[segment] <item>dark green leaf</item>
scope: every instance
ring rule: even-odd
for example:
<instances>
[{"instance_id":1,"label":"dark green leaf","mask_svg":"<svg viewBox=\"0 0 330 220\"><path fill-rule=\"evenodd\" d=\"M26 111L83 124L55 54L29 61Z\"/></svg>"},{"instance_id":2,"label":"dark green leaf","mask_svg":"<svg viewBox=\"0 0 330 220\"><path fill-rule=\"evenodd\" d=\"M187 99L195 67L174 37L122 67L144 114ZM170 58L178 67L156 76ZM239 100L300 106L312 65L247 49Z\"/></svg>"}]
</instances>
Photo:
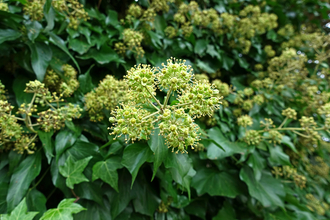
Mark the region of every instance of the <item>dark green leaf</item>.
<instances>
[{"instance_id":1,"label":"dark green leaf","mask_svg":"<svg viewBox=\"0 0 330 220\"><path fill-rule=\"evenodd\" d=\"M59 37L53 33L51 32L49 33L50 37L50 42L54 44L56 46L63 50L72 60L75 64L79 72L80 72L80 68L77 62L74 58L70 53L67 48L64 41Z\"/></svg>"},{"instance_id":2,"label":"dark green leaf","mask_svg":"<svg viewBox=\"0 0 330 220\"><path fill-rule=\"evenodd\" d=\"M17 105L19 106L24 103L28 103L32 100L33 94L29 93L25 93L24 90L26 87L26 83L30 82L29 81L29 79L23 76L17 76L19 77L15 78L13 85L15 85L13 88L16 98Z\"/></svg>"},{"instance_id":3,"label":"dark green leaf","mask_svg":"<svg viewBox=\"0 0 330 220\"><path fill-rule=\"evenodd\" d=\"M125 61L119 57L117 53L107 45L103 45L100 50L95 49L95 48L90 49L87 53L81 56L79 56L80 59L84 59L84 60L92 58L100 64L105 64L115 61L113 62L121 63L125 63Z\"/></svg>"},{"instance_id":4,"label":"dark green leaf","mask_svg":"<svg viewBox=\"0 0 330 220\"><path fill-rule=\"evenodd\" d=\"M34 43L34 41L38 36L42 28L42 25L37 21L30 21L25 25L26 27L27 35L30 40Z\"/></svg>"},{"instance_id":5,"label":"dark green leaf","mask_svg":"<svg viewBox=\"0 0 330 220\"><path fill-rule=\"evenodd\" d=\"M193 168L191 160L188 156L187 154L181 154L169 153L168 156L165 161L165 167L169 169L170 169L173 180L182 185L188 192L189 198L190 196L190 185L192 177L196 174L196 172Z\"/></svg>"},{"instance_id":6,"label":"dark green leaf","mask_svg":"<svg viewBox=\"0 0 330 220\"><path fill-rule=\"evenodd\" d=\"M27 42L28 47L29 46L31 53L31 61L32 67L35 73L37 78L39 81L43 81L47 68L51 60L52 56L52 51L49 46L43 43L38 42L36 43Z\"/></svg>"},{"instance_id":7,"label":"dark green leaf","mask_svg":"<svg viewBox=\"0 0 330 220\"><path fill-rule=\"evenodd\" d=\"M25 199L25 197L10 214L11 215L0 215L1 219L2 220L24 220L22 219L27 220L32 220L34 217L39 212L27 212L27 207Z\"/></svg>"},{"instance_id":8,"label":"dark green leaf","mask_svg":"<svg viewBox=\"0 0 330 220\"><path fill-rule=\"evenodd\" d=\"M203 168L203 169L197 171L196 175L193 178L191 184L196 190L199 195L206 193L212 196L225 196L231 198L235 198L237 195L242 194L243 185L239 179L237 174L233 174L225 172L220 172L214 169Z\"/></svg>"},{"instance_id":9,"label":"dark green leaf","mask_svg":"<svg viewBox=\"0 0 330 220\"><path fill-rule=\"evenodd\" d=\"M69 48L72 49L72 50L77 52L81 55L85 54L93 45L90 44L84 41L82 41L78 39L70 39L69 42Z\"/></svg>"},{"instance_id":10,"label":"dark green leaf","mask_svg":"<svg viewBox=\"0 0 330 220\"><path fill-rule=\"evenodd\" d=\"M283 150L278 146L268 146L270 153L269 162L270 162L272 166L285 165L291 165L289 156L283 152Z\"/></svg>"},{"instance_id":11,"label":"dark green leaf","mask_svg":"<svg viewBox=\"0 0 330 220\"><path fill-rule=\"evenodd\" d=\"M39 175L41 168L41 156L40 152L30 155L20 163L18 167L15 169L13 174L11 177L9 188L6 200L7 200L7 204L8 210L9 211L13 210L14 208L21 200L25 195L32 181Z\"/></svg>"},{"instance_id":12,"label":"dark green leaf","mask_svg":"<svg viewBox=\"0 0 330 220\"><path fill-rule=\"evenodd\" d=\"M75 199L63 199L59 204L57 208L51 209L50 209L46 212L44 214L40 219L41 220L57 220L61 219L66 220L73 220L72 214L75 214L87 209L76 203L74 203Z\"/></svg>"},{"instance_id":13,"label":"dark green leaf","mask_svg":"<svg viewBox=\"0 0 330 220\"><path fill-rule=\"evenodd\" d=\"M1 182L0 180L0 213L5 213L7 212L7 207L6 198L8 191L9 186L8 183L4 182ZM1 174L0 176L1 178ZM1 218L1 214L0 215Z\"/></svg>"},{"instance_id":14,"label":"dark green leaf","mask_svg":"<svg viewBox=\"0 0 330 220\"><path fill-rule=\"evenodd\" d=\"M60 131L56 136L55 141L56 161L58 161L59 158L64 151L75 143L77 137L71 131L67 130L62 130L64 131Z\"/></svg>"},{"instance_id":15,"label":"dark green leaf","mask_svg":"<svg viewBox=\"0 0 330 220\"><path fill-rule=\"evenodd\" d=\"M247 164L253 169L255 176L255 178L258 182L260 179L262 174L262 170L265 168L266 164L266 160L263 158L261 156L257 151L254 151L252 155L251 153L249 160L248 159Z\"/></svg>"},{"instance_id":16,"label":"dark green leaf","mask_svg":"<svg viewBox=\"0 0 330 220\"><path fill-rule=\"evenodd\" d=\"M21 35L22 34L18 31L10 29L0 29L0 44L1 44L6 41L11 41L16 39L20 37Z\"/></svg>"},{"instance_id":17,"label":"dark green leaf","mask_svg":"<svg viewBox=\"0 0 330 220\"><path fill-rule=\"evenodd\" d=\"M212 220L234 220L236 219L235 212L235 211L232 206L228 201L225 201L224 205L215 217L212 218Z\"/></svg>"},{"instance_id":18,"label":"dark green leaf","mask_svg":"<svg viewBox=\"0 0 330 220\"><path fill-rule=\"evenodd\" d=\"M234 64L235 62L233 59L224 54L222 55L223 67L223 68L229 71Z\"/></svg>"},{"instance_id":19,"label":"dark green leaf","mask_svg":"<svg viewBox=\"0 0 330 220\"><path fill-rule=\"evenodd\" d=\"M237 153L243 154L246 152L247 148L246 149L246 144L237 142L231 142L226 138L223 135L219 129L219 128L216 127L211 129L207 132L210 138L211 139L217 143L217 144L216 144L212 142L207 146L206 145L207 151L207 157L210 159L220 159L231 156ZM216 145L220 145L224 150L223 150Z\"/></svg>"},{"instance_id":20,"label":"dark green leaf","mask_svg":"<svg viewBox=\"0 0 330 220\"><path fill-rule=\"evenodd\" d=\"M47 159L49 165L53 156L54 157L53 153L54 149L54 144L53 146L52 138L51 138L54 133L53 131L47 132L43 132L45 131L38 130L38 136L40 140L42 143L43 148L45 152Z\"/></svg>"},{"instance_id":21,"label":"dark green leaf","mask_svg":"<svg viewBox=\"0 0 330 220\"><path fill-rule=\"evenodd\" d=\"M285 192L283 186L280 181L272 177L270 173L264 172L263 172L260 180L258 182L255 178L255 176L252 169L246 166L240 170L240 178L247 184L250 195L255 198L261 202L263 206L267 207L272 206L278 206L282 207L284 206L283 201L281 197L285 196Z\"/></svg>"},{"instance_id":22,"label":"dark green leaf","mask_svg":"<svg viewBox=\"0 0 330 220\"><path fill-rule=\"evenodd\" d=\"M89 181L82 173L92 158L92 156L76 161L73 160L71 156L69 156L64 165L65 166L60 166L59 170L61 174L62 175L67 178L66 180L66 184L69 188L73 189L74 188L74 184L77 184L86 181L88 182Z\"/></svg>"},{"instance_id":23,"label":"dark green leaf","mask_svg":"<svg viewBox=\"0 0 330 220\"><path fill-rule=\"evenodd\" d=\"M76 194L77 195L81 198L86 199L97 202L99 205L103 206L103 191L100 184L96 183L88 182L83 182L77 185L76 185L74 190Z\"/></svg>"},{"instance_id":24,"label":"dark green leaf","mask_svg":"<svg viewBox=\"0 0 330 220\"><path fill-rule=\"evenodd\" d=\"M27 193L26 200L27 206L29 211L37 211L39 212L36 217L38 220L47 209L46 206L46 201L47 203L46 197L39 191L34 188Z\"/></svg>"},{"instance_id":25,"label":"dark green leaf","mask_svg":"<svg viewBox=\"0 0 330 220\"><path fill-rule=\"evenodd\" d=\"M131 186L133 186L134 181L142 164L146 162L152 154L152 152L148 146L147 144L137 143L129 145L125 149L123 155L122 163L129 171L132 175L132 182Z\"/></svg>"},{"instance_id":26,"label":"dark green leaf","mask_svg":"<svg viewBox=\"0 0 330 220\"><path fill-rule=\"evenodd\" d=\"M152 180L154 178L158 168L166 158L168 154L168 148L165 144L165 140L163 136L161 135L160 134L159 128L157 128L151 136L150 140L148 142L150 148L153 152L154 156L154 167Z\"/></svg>"},{"instance_id":27,"label":"dark green leaf","mask_svg":"<svg viewBox=\"0 0 330 220\"><path fill-rule=\"evenodd\" d=\"M120 162L121 158L116 156L110 158L105 161L101 161L96 163L93 167L93 174L92 181L93 181L99 178L110 185L112 187L118 192L118 176L117 169L119 169L123 167Z\"/></svg>"},{"instance_id":28,"label":"dark green leaf","mask_svg":"<svg viewBox=\"0 0 330 220\"><path fill-rule=\"evenodd\" d=\"M90 92L94 87L93 82L92 84L92 79L90 75L90 71L93 67L95 65L92 65L87 71L85 74L79 75L78 80L80 85L79 87L82 91L84 94Z\"/></svg>"},{"instance_id":29,"label":"dark green leaf","mask_svg":"<svg viewBox=\"0 0 330 220\"><path fill-rule=\"evenodd\" d=\"M282 136L282 140L281 143L285 144L287 146L293 151L296 153L298 153L298 152L293 143L291 142L290 137L286 136Z\"/></svg>"},{"instance_id":30,"label":"dark green leaf","mask_svg":"<svg viewBox=\"0 0 330 220\"><path fill-rule=\"evenodd\" d=\"M54 28L55 12L53 8L49 8L51 9L48 12L44 12L44 15L47 22L47 26L45 27L44 32L46 32L50 31ZM51 0L47 0L47 2L49 1Z\"/></svg>"},{"instance_id":31,"label":"dark green leaf","mask_svg":"<svg viewBox=\"0 0 330 220\"><path fill-rule=\"evenodd\" d=\"M200 56L202 56L205 50L207 49L208 41L204 39L201 39L197 40L194 48L194 52Z\"/></svg>"}]
</instances>

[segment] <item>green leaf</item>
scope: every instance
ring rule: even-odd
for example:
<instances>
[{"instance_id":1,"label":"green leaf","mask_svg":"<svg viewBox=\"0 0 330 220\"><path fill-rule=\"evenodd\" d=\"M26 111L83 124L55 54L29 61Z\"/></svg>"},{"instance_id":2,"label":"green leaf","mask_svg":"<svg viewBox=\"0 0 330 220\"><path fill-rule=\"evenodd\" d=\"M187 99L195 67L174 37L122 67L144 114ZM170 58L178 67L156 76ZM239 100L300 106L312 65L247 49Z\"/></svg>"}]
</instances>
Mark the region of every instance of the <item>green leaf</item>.
<instances>
[{"instance_id":1,"label":"green leaf","mask_svg":"<svg viewBox=\"0 0 330 220\"><path fill-rule=\"evenodd\" d=\"M291 141L290 137L286 136L282 136L282 140L281 143L285 144L287 146L293 151L296 153L298 153L298 152L294 145Z\"/></svg>"},{"instance_id":2,"label":"green leaf","mask_svg":"<svg viewBox=\"0 0 330 220\"><path fill-rule=\"evenodd\" d=\"M54 131L46 132L39 130L38 131L38 136L41 142L42 142L42 146L45 152L47 159L49 165L53 156L54 157L53 153L54 147L52 140L52 138L51 138L54 133Z\"/></svg>"},{"instance_id":3,"label":"green leaf","mask_svg":"<svg viewBox=\"0 0 330 220\"><path fill-rule=\"evenodd\" d=\"M118 13L116 11L112 10L108 10L107 16L105 20L105 24L108 25L110 25L115 26L119 24L118 17Z\"/></svg>"},{"instance_id":4,"label":"green leaf","mask_svg":"<svg viewBox=\"0 0 330 220\"><path fill-rule=\"evenodd\" d=\"M226 55L224 53L222 57L223 64L223 68L229 71L234 64L235 62L236 61Z\"/></svg>"},{"instance_id":5,"label":"green leaf","mask_svg":"<svg viewBox=\"0 0 330 220\"><path fill-rule=\"evenodd\" d=\"M278 146L268 146L270 153L270 157L268 159L270 163L272 166L285 165L291 165L289 156L283 152L283 150Z\"/></svg>"},{"instance_id":6,"label":"green leaf","mask_svg":"<svg viewBox=\"0 0 330 220\"><path fill-rule=\"evenodd\" d=\"M200 56L202 56L205 50L206 48L207 50L208 41L204 39L200 39L198 40L197 40L194 48L194 52Z\"/></svg>"},{"instance_id":7,"label":"green leaf","mask_svg":"<svg viewBox=\"0 0 330 220\"><path fill-rule=\"evenodd\" d=\"M20 37L21 37L21 33L18 31L10 29L0 29L0 44L1 44L6 41L11 41L16 39Z\"/></svg>"},{"instance_id":8,"label":"green leaf","mask_svg":"<svg viewBox=\"0 0 330 220\"><path fill-rule=\"evenodd\" d=\"M52 4L52 0L46 0L44 7L44 12L48 13L50 9Z\"/></svg>"},{"instance_id":9,"label":"green leaf","mask_svg":"<svg viewBox=\"0 0 330 220\"><path fill-rule=\"evenodd\" d=\"M56 135L55 142L56 160L57 161L63 152L68 148L74 144L77 138L71 131L67 130L62 130Z\"/></svg>"},{"instance_id":10,"label":"green leaf","mask_svg":"<svg viewBox=\"0 0 330 220\"><path fill-rule=\"evenodd\" d=\"M10 214L11 215L4 214L6 215L0 215L1 218L0 219L3 220L20 220L22 219L27 220L31 220L39 213L37 212L27 212L27 207L25 197L18 205Z\"/></svg>"},{"instance_id":11,"label":"green leaf","mask_svg":"<svg viewBox=\"0 0 330 220\"><path fill-rule=\"evenodd\" d=\"M263 158L261 156L257 151L254 151L252 155L251 153L249 160L248 159L247 164L253 169L255 176L255 178L258 182L260 179L262 174L262 170L266 167L266 160Z\"/></svg>"},{"instance_id":12,"label":"green leaf","mask_svg":"<svg viewBox=\"0 0 330 220\"><path fill-rule=\"evenodd\" d=\"M44 15L47 22L47 26L45 27L44 32L48 32L52 30L54 28L55 22L54 24L55 16L55 12L53 8L50 8L50 9L47 13L44 9ZM51 0L47 0L48 3Z\"/></svg>"},{"instance_id":13,"label":"green leaf","mask_svg":"<svg viewBox=\"0 0 330 220\"><path fill-rule=\"evenodd\" d=\"M80 74L80 68L77 62L74 58L70 53L66 46L64 41L59 37L53 33L51 31L49 34L50 38L50 42L54 44L56 46L63 50L71 59L75 64Z\"/></svg>"},{"instance_id":14,"label":"green leaf","mask_svg":"<svg viewBox=\"0 0 330 220\"><path fill-rule=\"evenodd\" d=\"M69 156L64 165L65 166L60 166L59 170L62 176L67 177L66 181L66 185L70 188L73 189L74 184L77 184L86 181L88 182L89 181L82 173L92 158L92 156L79 160L75 162L72 158L73 157Z\"/></svg>"},{"instance_id":15,"label":"green leaf","mask_svg":"<svg viewBox=\"0 0 330 220\"><path fill-rule=\"evenodd\" d=\"M231 156L237 153L243 154L247 151L246 144L244 143L235 142L231 142L225 137L224 137L222 133L218 127L213 127L215 128L211 128L208 132L208 134L210 138L211 139L217 143L217 144L210 142L210 144L206 146L207 150L207 157L210 159L220 159ZM225 150L223 150L217 146L219 145Z\"/></svg>"},{"instance_id":16,"label":"green leaf","mask_svg":"<svg viewBox=\"0 0 330 220\"><path fill-rule=\"evenodd\" d=\"M91 91L94 87L94 86L92 82L92 77L90 75L90 71L94 66L93 64L87 71L85 74L79 75L78 80L80 85L79 87L84 94L85 94Z\"/></svg>"},{"instance_id":17,"label":"green leaf","mask_svg":"<svg viewBox=\"0 0 330 220\"><path fill-rule=\"evenodd\" d=\"M80 198L88 200L97 202L99 205L104 206L103 199L104 191L99 183L87 182L83 182L75 186L74 190L77 196L78 194Z\"/></svg>"},{"instance_id":18,"label":"green leaf","mask_svg":"<svg viewBox=\"0 0 330 220\"><path fill-rule=\"evenodd\" d=\"M216 69L212 68L206 61L203 61L199 59L197 59L197 67L203 70L203 71L207 71L206 72L211 74L216 72Z\"/></svg>"},{"instance_id":19,"label":"green leaf","mask_svg":"<svg viewBox=\"0 0 330 220\"><path fill-rule=\"evenodd\" d=\"M235 218L236 220L235 211L232 206L227 200L226 202L225 200L224 205L215 217L212 218L212 220L235 220Z\"/></svg>"},{"instance_id":20,"label":"green leaf","mask_svg":"<svg viewBox=\"0 0 330 220\"><path fill-rule=\"evenodd\" d=\"M153 152L154 156L154 166L152 180L154 179L156 173L158 168L166 158L168 154L168 148L165 144L165 140L163 136L161 134L160 136L160 131L158 127L157 129L155 129L153 134L148 142L150 148Z\"/></svg>"},{"instance_id":21,"label":"green leaf","mask_svg":"<svg viewBox=\"0 0 330 220\"><path fill-rule=\"evenodd\" d=\"M7 205L8 211L10 211L14 209L14 208L21 200L25 195L32 181L39 175L41 168L41 156L40 152L37 152L36 154L30 155L24 159L14 171L13 175L11 176L10 183L6 200L7 200Z\"/></svg>"},{"instance_id":22,"label":"green leaf","mask_svg":"<svg viewBox=\"0 0 330 220\"><path fill-rule=\"evenodd\" d=\"M255 178L255 176L252 169L246 166L240 170L240 178L247 184L250 195L255 198L262 203L263 206L267 207L271 206L275 206L284 207L284 204L282 199L280 198L285 196L285 193L284 188L280 181L274 178L273 178L271 174L266 172L263 172L260 180L258 182Z\"/></svg>"},{"instance_id":23,"label":"green leaf","mask_svg":"<svg viewBox=\"0 0 330 220\"><path fill-rule=\"evenodd\" d=\"M38 37L40 32L42 28L42 25L37 21L28 21L26 25L25 25L26 27L27 35L30 40L34 43L34 40Z\"/></svg>"},{"instance_id":24,"label":"green leaf","mask_svg":"<svg viewBox=\"0 0 330 220\"><path fill-rule=\"evenodd\" d=\"M69 48L72 49L72 50L77 52L81 55L85 54L93 45L84 41L77 39L70 39L69 42Z\"/></svg>"},{"instance_id":25,"label":"green leaf","mask_svg":"<svg viewBox=\"0 0 330 220\"><path fill-rule=\"evenodd\" d=\"M196 172L193 168L191 159L189 158L187 154L181 154L169 153L167 158L166 159L164 164L167 169L170 169L173 180L182 185L188 192L189 198L190 196L190 185L192 177L196 174Z\"/></svg>"},{"instance_id":26,"label":"green leaf","mask_svg":"<svg viewBox=\"0 0 330 220\"><path fill-rule=\"evenodd\" d=\"M210 56L214 58L215 57L220 60L221 58L220 54L216 51L214 45L207 45L207 49L206 53L210 55Z\"/></svg>"},{"instance_id":27,"label":"green leaf","mask_svg":"<svg viewBox=\"0 0 330 220\"><path fill-rule=\"evenodd\" d=\"M42 215L47 210L46 205L47 200L45 196L41 192L34 188L28 192L26 197L26 201L28 209L29 210L37 211L39 212L37 216L35 218L39 219Z\"/></svg>"},{"instance_id":28,"label":"green leaf","mask_svg":"<svg viewBox=\"0 0 330 220\"><path fill-rule=\"evenodd\" d=\"M1 182L1 181L5 179L0 175L1 179L2 178L0 182L0 214L1 213L6 213L7 211L6 197L8 192L8 188L9 186L7 182ZM1 218L1 214L0 215Z\"/></svg>"},{"instance_id":29,"label":"green leaf","mask_svg":"<svg viewBox=\"0 0 330 220\"><path fill-rule=\"evenodd\" d=\"M75 214L87 209L76 203L74 203L75 199L63 199L59 204L57 208L51 209L50 209L46 212L44 214L40 219L41 220L73 220L72 214Z\"/></svg>"},{"instance_id":30,"label":"green leaf","mask_svg":"<svg viewBox=\"0 0 330 220\"><path fill-rule=\"evenodd\" d=\"M120 63L125 63L125 61L119 57L119 55L110 47L106 45L103 45L100 50L98 50L94 48L90 49L87 53L81 56L78 56L78 58L86 60L92 58L100 64L105 64L115 61L113 62Z\"/></svg>"},{"instance_id":31,"label":"green leaf","mask_svg":"<svg viewBox=\"0 0 330 220\"><path fill-rule=\"evenodd\" d=\"M40 42L35 43L27 42L28 47L29 46L31 53L31 61L32 67L35 73L37 78L39 81L43 81L47 68L52 58L52 51L49 46L44 43L40 43Z\"/></svg>"},{"instance_id":32,"label":"green leaf","mask_svg":"<svg viewBox=\"0 0 330 220\"><path fill-rule=\"evenodd\" d=\"M221 172L217 170L208 168L204 168L197 171L196 175L193 178L191 184L196 190L199 195L206 193L212 196L225 196L231 198L235 198L237 195L242 194L243 185L239 179L238 174L234 174L226 172Z\"/></svg>"},{"instance_id":33,"label":"green leaf","mask_svg":"<svg viewBox=\"0 0 330 220\"><path fill-rule=\"evenodd\" d=\"M118 192L118 176L117 169L119 169L123 167L123 165L119 162L121 162L121 158L116 156L110 158L105 161L101 161L96 163L93 167L93 174L92 181L93 181L100 178L102 180L107 183Z\"/></svg>"},{"instance_id":34,"label":"green leaf","mask_svg":"<svg viewBox=\"0 0 330 220\"><path fill-rule=\"evenodd\" d=\"M26 83L30 82L29 81L29 79L24 76L20 75L19 76L15 78L12 88L13 88L15 94L17 105L19 106L24 103L28 103L32 100L33 94L27 93L24 92L25 86L26 88Z\"/></svg>"},{"instance_id":35,"label":"green leaf","mask_svg":"<svg viewBox=\"0 0 330 220\"><path fill-rule=\"evenodd\" d=\"M161 39L163 38L162 36L152 31L146 31L150 37L152 43L155 48L160 49L161 49L162 45Z\"/></svg>"},{"instance_id":36,"label":"green leaf","mask_svg":"<svg viewBox=\"0 0 330 220\"><path fill-rule=\"evenodd\" d=\"M152 154L152 152L149 147L145 144L140 143L137 143L129 145L125 148L123 155L123 158L121 163L128 169L132 176L132 182L131 187L132 187L139 170L142 165L143 164L149 159Z\"/></svg>"}]
</instances>

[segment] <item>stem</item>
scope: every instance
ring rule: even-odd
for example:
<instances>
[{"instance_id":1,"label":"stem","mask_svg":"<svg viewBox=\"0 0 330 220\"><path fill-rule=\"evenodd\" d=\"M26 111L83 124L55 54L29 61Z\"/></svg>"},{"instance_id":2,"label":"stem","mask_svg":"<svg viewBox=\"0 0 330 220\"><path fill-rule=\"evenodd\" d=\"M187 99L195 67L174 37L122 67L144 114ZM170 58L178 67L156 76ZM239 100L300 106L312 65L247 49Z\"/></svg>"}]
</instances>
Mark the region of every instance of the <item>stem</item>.
<instances>
[{"instance_id":1,"label":"stem","mask_svg":"<svg viewBox=\"0 0 330 220\"><path fill-rule=\"evenodd\" d=\"M76 200L73 202L75 203L81 198L77 196L73 190L72 188L71 190L72 194L76 197Z\"/></svg>"},{"instance_id":2,"label":"stem","mask_svg":"<svg viewBox=\"0 0 330 220\"><path fill-rule=\"evenodd\" d=\"M160 111L160 109L156 106L149 100L147 101L158 111Z\"/></svg>"},{"instance_id":3,"label":"stem","mask_svg":"<svg viewBox=\"0 0 330 220\"><path fill-rule=\"evenodd\" d=\"M48 200L56 190L57 188L55 186L54 188L51 192L47 197L46 199L48 202Z\"/></svg>"},{"instance_id":4,"label":"stem","mask_svg":"<svg viewBox=\"0 0 330 220\"><path fill-rule=\"evenodd\" d=\"M29 108L28 107L27 113L29 113L33 104L36 97L36 93L34 93L33 97L30 103Z\"/></svg>"},{"instance_id":5,"label":"stem","mask_svg":"<svg viewBox=\"0 0 330 220\"><path fill-rule=\"evenodd\" d=\"M157 98L151 93L147 87L148 86L144 86L145 88L148 92L156 101L159 106L161 106L161 104Z\"/></svg>"},{"instance_id":6,"label":"stem","mask_svg":"<svg viewBox=\"0 0 330 220\"><path fill-rule=\"evenodd\" d=\"M142 120L144 120L155 115L160 113L160 109L159 111L153 113L143 118Z\"/></svg>"},{"instance_id":7,"label":"stem","mask_svg":"<svg viewBox=\"0 0 330 220\"><path fill-rule=\"evenodd\" d=\"M45 100L47 105L51 107L53 110L58 110L52 106L47 100Z\"/></svg>"},{"instance_id":8,"label":"stem","mask_svg":"<svg viewBox=\"0 0 330 220\"><path fill-rule=\"evenodd\" d=\"M175 105L173 106L176 107L182 107L183 106L192 104L194 102L189 102L191 103L186 103Z\"/></svg>"},{"instance_id":9,"label":"stem","mask_svg":"<svg viewBox=\"0 0 330 220\"><path fill-rule=\"evenodd\" d=\"M308 136L307 136L299 132L293 130L292 132L293 132L303 137L308 138L310 137Z\"/></svg>"},{"instance_id":10,"label":"stem","mask_svg":"<svg viewBox=\"0 0 330 220\"><path fill-rule=\"evenodd\" d=\"M280 128L278 129L282 128L282 127L285 123L287 121L288 117L287 116L278 128Z\"/></svg>"},{"instance_id":11,"label":"stem","mask_svg":"<svg viewBox=\"0 0 330 220\"><path fill-rule=\"evenodd\" d=\"M50 169L50 165L38 181L34 186L29 189L29 191L30 191L39 185L40 183L44 178Z\"/></svg>"},{"instance_id":12,"label":"stem","mask_svg":"<svg viewBox=\"0 0 330 220\"><path fill-rule=\"evenodd\" d=\"M164 110L167 104L169 99L172 92L172 86L171 86L167 93L166 98L163 105L163 108Z\"/></svg>"},{"instance_id":13,"label":"stem","mask_svg":"<svg viewBox=\"0 0 330 220\"><path fill-rule=\"evenodd\" d=\"M16 120L25 121L25 119L17 117L14 116Z\"/></svg>"}]
</instances>

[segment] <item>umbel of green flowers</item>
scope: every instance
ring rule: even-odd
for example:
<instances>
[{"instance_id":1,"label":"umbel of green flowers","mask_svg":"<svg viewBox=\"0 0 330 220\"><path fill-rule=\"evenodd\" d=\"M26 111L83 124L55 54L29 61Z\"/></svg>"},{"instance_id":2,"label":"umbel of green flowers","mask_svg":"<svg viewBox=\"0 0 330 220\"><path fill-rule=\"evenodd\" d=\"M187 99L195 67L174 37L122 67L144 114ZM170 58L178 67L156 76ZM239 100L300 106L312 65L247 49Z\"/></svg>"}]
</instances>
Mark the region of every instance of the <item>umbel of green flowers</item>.
<instances>
[{"instance_id":1,"label":"umbel of green flowers","mask_svg":"<svg viewBox=\"0 0 330 220\"><path fill-rule=\"evenodd\" d=\"M130 69L125 77L124 82L129 86L128 97L128 101L123 104L111 113L113 116L109 120L113 125L111 134L117 137L124 135L127 141L132 141L144 139L147 140L154 129L159 128L160 134L165 138L167 146L173 151L184 153L189 145L193 150L200 139L199 126L194 123L194 118L207 115L211 116L215 110L219 108L220 102L219 91L206 81L199 81L195 80L191 67L185 64L185 60L179 60L172 58L167 60L167 64L162 64L162 68L153 68L148 65L139 65ZM167 94L162 101L156 97L157 89ZM176 97L175 101L171 100L172 105L169 102L171 96Z\"/></svg>"}]
</instances>

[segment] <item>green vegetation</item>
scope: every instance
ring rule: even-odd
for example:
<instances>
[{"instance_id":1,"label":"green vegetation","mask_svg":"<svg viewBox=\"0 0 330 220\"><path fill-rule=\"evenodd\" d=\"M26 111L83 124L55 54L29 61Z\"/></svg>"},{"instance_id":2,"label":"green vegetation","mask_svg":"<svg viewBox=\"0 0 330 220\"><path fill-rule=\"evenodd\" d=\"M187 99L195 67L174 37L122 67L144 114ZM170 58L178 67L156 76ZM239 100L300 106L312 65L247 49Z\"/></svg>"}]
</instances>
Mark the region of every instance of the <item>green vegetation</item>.
<instances>
[{"instance_id":1,"label":"green vegetation","mask_svg":"<svg viewBox=\"0 0 330 220\"><path fill-rule=\"evenodd\" d=\"M77 219L82 220L139 219L191 219L294 220L298 219L319 220L330 218L330 142L330 53L329 18L330 2L326 0L200 0L192 1L170 0L107 1L49 0L1 0L0 8L0 219Z\"/></svg>"}]
</instances>

